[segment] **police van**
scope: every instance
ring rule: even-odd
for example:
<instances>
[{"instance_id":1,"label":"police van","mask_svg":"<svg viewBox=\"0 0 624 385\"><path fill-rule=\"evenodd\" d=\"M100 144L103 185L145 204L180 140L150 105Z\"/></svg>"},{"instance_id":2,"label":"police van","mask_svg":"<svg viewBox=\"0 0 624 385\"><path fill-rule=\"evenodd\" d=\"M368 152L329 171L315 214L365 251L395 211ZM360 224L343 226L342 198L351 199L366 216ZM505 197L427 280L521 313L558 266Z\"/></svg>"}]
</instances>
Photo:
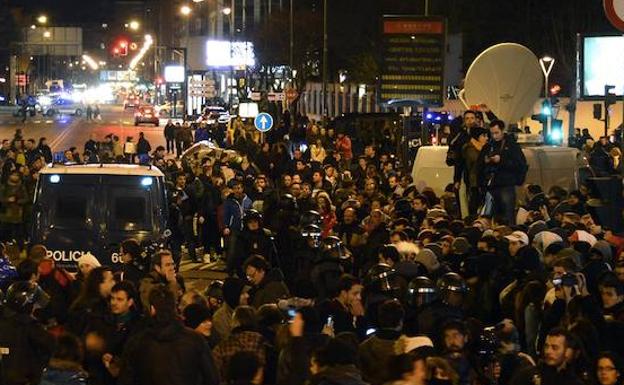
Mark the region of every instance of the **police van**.
<instances>
[{"instance_id":1,"label":"police van","mask_svg":"<svg viewBox=\"0 0 624 385\"><path fill-rule=\"evenodd\" d=\"M149 166L109 164L88 164L86 165L52 165L41 170L36 188L33 209L31 236L32 244L44 244L48 250L49 257L53 258L58 266L76 271L77 260L84 254L91 253L104 265L113 266L122 262L119 253L120 242L131 237L145 243L159 241L167 232L167 201L164 175L159 169Z\"/></svg>"}]
</instances>

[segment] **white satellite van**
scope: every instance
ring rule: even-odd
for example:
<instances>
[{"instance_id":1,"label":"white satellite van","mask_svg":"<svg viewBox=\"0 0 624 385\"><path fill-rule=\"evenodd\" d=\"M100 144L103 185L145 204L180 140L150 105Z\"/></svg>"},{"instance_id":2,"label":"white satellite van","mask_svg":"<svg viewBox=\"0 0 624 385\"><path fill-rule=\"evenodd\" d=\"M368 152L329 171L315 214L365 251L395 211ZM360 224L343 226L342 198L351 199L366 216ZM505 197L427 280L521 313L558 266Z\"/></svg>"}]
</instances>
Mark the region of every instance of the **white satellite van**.
<instances>
[{"instance_id":1,"label":"white satellite van","mask_svg":"<svg viewBox=\"0 0 624 385\"><path fill-rule=\"evenodd\" d=\"M578 149L567 147L543 146L531 146L522 148L529 167L525 183L539 184L546 192L553 186L557 185L569 190L578 188L580 181L580 170L586 166L586 162ZM446 166L446 156L449 146L423 146L418 150L412 170L413 181L416 185L424 183L427 187L431 187L437 195L441 195L448 184L453 182L453 167Z\"/></svg>"}]
</instances>

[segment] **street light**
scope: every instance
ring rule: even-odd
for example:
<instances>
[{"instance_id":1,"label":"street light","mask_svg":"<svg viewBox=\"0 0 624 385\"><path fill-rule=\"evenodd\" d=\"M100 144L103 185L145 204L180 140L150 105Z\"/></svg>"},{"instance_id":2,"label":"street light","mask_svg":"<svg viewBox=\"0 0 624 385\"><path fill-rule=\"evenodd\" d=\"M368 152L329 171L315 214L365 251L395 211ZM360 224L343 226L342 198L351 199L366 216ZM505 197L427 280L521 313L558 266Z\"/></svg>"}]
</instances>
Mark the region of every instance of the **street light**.
<instances>
[{"instance_id":1,"label":"street light","mask_svg":"<svg viewBox=\"0 0 624 385\"><path fill-rule=\"evenodd\" d=\"M49 31L44 31L43 33L43 37L46 38L50 38L51 36L51 32Z\"/></svg>"},{"instance_id":2,"label":"street light","mask_svg":"<svg viewBox=\"0 0 624 385\"><path fill-rule=\"evenodd\" d=\"M540 66L544 75L545 83L544 91L546 99L549 95L548 82L549 76L551 72L555 62L555 59L549 56L545 56L539 59Z\"/></svg>"},{"instance_id":3,"label":"street light","mask_svg":"<svg viewBox=\"0 0 624 385\"><path fill-rule=\"evenodd\" d=\"M544 56L539 59L540 66L544 75L544 90L545 98L544 103L548 108L547 120L546 121L543 135L545 141L550 133L552 118L552 106L549 99L549 76L555 63L555 59L549 56Z\"/></svg>"},{"instance_id":4,"label":"street light","mask_svg":"<svg viewBox=\"0 0 624 385\"><path fill-rule=\"evenodd\" d=\"M224 15L228 16L230 15L232 10L230 9L232 8L227 7L223 9L222 12Z\"/></svg>"},{"instance_id":5,"label":"street light","mask_svg":"<svg viewBox=\"0 0 624 385\"><path fill-rule=\"evenodd\" d=\"M192 11L192 9L187 5L182 5L180 9L180 13L185 16L189 16Z\"/></svg>"},{"instance_id":6,"label":"street light","mask_svg":"<svg viewBox=\"0 0 624 385\"><path fill-rule=\"evenodd\" d=\"M46 24L48 20L48 19L46 15L41 15L37 17L37 22L41 24Z\"/></svg>"},{"instance_id":7,"label":"street light","mask_svg":"<svg viewBox=\"0 0 624 385\"><path fill-rule=\"evenodd\" d=\"M128 23L130 29L135 31L139 29L140 25L139 21L133 20Z\"/></svg>"}]
</instances>

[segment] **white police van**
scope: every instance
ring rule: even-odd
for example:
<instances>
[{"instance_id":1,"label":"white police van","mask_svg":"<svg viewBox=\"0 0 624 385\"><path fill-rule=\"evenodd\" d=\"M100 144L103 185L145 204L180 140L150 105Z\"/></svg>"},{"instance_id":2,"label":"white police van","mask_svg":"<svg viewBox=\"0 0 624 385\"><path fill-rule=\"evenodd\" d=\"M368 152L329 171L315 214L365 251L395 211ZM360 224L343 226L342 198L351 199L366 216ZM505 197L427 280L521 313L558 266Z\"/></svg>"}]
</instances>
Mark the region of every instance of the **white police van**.
<instances>
[{"instance_id":1,"label":"white police van","mask_svg":"<svg viewBox=\"0 0 624 385\"><path fill-rule=\"evenodd\" d=\"M91 252L104 265L113 266L120 263L119 246L123 240L132 237L144 243L153 242L162 239L167 230L168 210L164 175L158 168L148 166L107 164L90 164L86 165L52 165L41 170L35 193L31 234L31 243L45 245L49 254L56 262L58 266L72 270L76 269L78 259L84 254Z\"/></svg>"}]
</instances>

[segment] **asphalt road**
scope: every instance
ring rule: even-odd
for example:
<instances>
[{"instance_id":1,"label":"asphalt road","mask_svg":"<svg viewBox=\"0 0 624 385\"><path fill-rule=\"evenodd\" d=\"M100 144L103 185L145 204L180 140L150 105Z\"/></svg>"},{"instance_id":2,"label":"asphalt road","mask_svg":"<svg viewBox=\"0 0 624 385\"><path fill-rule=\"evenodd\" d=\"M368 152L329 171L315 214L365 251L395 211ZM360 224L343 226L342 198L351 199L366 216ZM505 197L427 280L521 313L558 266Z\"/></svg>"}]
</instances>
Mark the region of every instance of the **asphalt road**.
<instances>
[{"instance_id":1,"label":"asphalt road","mask_svg":"<svg viewBox=\"0 0 624 385\"><path fill-rule=\"evenodd\" d=\"M153 148L159 145L165 145L163 130L166 120L161 120L159 127L146 124L134 127L134 111L129 109L125 111L121 105L102 105L101 110L102 121L87 121L85 117L76 117L67 115L57 116L52 118L39 115L27 118L26 122L22 123L21 118L14 118L8 109L0 111L0 139L12 139L16 129L21 128L25 139L33 138L37 141L42 137L46 137L53 152L62 151L74 146L82 149L87 140L94 135L97 141L101 141L106 135L111 134L118 135L123 143L128 136L132 136L135 143L138 139L139 132L143 132Z\"/></svg>"}]
</instances>

